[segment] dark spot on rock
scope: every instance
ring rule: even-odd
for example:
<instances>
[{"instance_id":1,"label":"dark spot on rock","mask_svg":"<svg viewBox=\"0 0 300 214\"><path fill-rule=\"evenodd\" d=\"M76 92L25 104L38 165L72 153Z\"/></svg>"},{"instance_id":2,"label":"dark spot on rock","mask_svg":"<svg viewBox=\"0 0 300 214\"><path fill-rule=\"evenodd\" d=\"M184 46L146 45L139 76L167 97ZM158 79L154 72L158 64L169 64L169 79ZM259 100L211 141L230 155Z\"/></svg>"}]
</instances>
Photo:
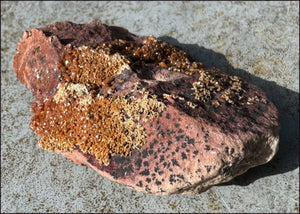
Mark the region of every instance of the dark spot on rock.
<instances>
[{"instance_id":1,"label":"dark spot on rock","mask_svg":"<svg viewBox=\"0 0 300 214\"><path fill-rule=\"evenodd\" d=\"M205 133L204 138L208 138L209 136L209 134L207 133Z\"/></svg>"},{"instance_id":2,"label":"dark spot on rock","mask_svg":"<svg viewBox=\"0 0 300 214\"><path fill-rule=\"evenodd\" d=\"M164 174L164 171L159 171L158 174L160 175Z\"/></svg>"},{"instance_id":3,"label":"dark spot on rock","mask_svg":"<svg viewBox=\"0 0 300 214\"><path fill-rule=\"evenodd\" d=\"M150 192L151 190L148 186L147 184L145 187L145 191Z\"/></svg>"},{"instance_id":4,"label":"dark spot on rock","mask_svg":"<svg viewBox=\"0 0 300 214\"><path fill-rule=\"evenodd\" d=\"M151 149L153 149L154 145L154 143L151 143L150 146Z\"/></svg>"},{"instance_id":5,"label":"dark spot on rock","mask_svg":"<svg viewBox=\"0 0 300 214\"><path fill-rule=\"evenodd\" d=\"M118 179L118 176L115 171L113 171L109 174L116 180Z\"/></svg>"},{"instance_id":6,"label":"dark spot on rock","mask_svg":"<svg viewBox=\"0 0 300 214\"><path fill-rule=\"evenodd\" d=\"M201 168L198 168L196 171L197 174L201 172Z\"/></svg>"},{"instance_id":7,"label":"dark spot on rock","mask_svg":"<svg viewBox=\"0 0 300 214\"><path fill-rule=\"evenodd\" d=\"M186 142L189 144L194 144L194 141L196 141L192 138L191 138Z\"/></svg>"},{"instance_id":8,"label":"dark spot on rock","mask_svg":"<svg viewBox=\"0 0 300 214\"><path fill-rule=\"evenodd\" d=\"M136 164L138 171L140 169L142 161L141 159L137 159L135 162L135 166Z\"/></svg>"},{"instance_id":9,"label":"dark spot on rock","mask_svg":"<svg viewBox=\"0 0 300 214\"><path fill-rule=\"evenodd\" d=\"M169 177L169 181L172 185L173 181L175 184L176 181L174 173L173 175L172 173Z\"/></svg>"},{"instance_id":10,"label":"dark spot on rock","mask_svg":"<svg viewBox=\"0 0 300 214\"><path fill-rule=\"evenodd\" d=\"M163 162L164 160L164 155L161 155L160 158L160 162Z\"/></svg>"},{"instance_id":11,"label":"dark spot on rock","mask_svg":"<svg viewBox=\"0 0 300 214\"><path fill-rule=\"evenodd\" d=\"M155 172L158 172L159 168L157 165L154 169Z\"/></svg>"},{"instance_id":12,"label":"dark spot on rock","mask_svg":"<svg viewBox=\"0 0 300 214\"><path fill-rule=\"evenodd\" d=\"M225 153L227 153L227 155L229 151L229 147L226 146L225 149Z\"/></svg>"},{"instance_id":13,"label":"dark spot on rock","mask_svg":"<svg viewBox=\"0 0 300 214\"><path fill-rule=\"evenodd\" d=\"M145 158L149 155L148 154L147 149L146 149L142 151L142 157Z\"/></svg>"},{"instance_id":14,"label":"dark spot on rock","mask_svg":"<svg viewBox=\"0 0 300 214\"><path fill-rule=\"evenodd\" d=\"M182 174L178 174L180 175L177 175L177 177L183 180L184 180L184 176Z\"/></svg>"},{"instance_id":15,"label":"dark spot on rock","mask_svg":"<svg viewBox=\"0 0 300 214\"><path fill-rule=\"evenodd\" d=\"M169 168L170 166L170 162L165 162L163 163L164 167L165 168Z\"/></svg>"},{"instance_id":16,"label":"dark spot on rock","mask_svg":"<svg viewBox=\"0 0 300 214\"><path fill-rule=\"evenodd\" d=\"M165 138L165 132L162 130L157 134L160 135L164 138Z\"/></svg>"},{"instance_id":17,"label":"dark spot on rock","mask_svg":"<svg viewBox=\"0 0 300 214\"><path fill-rule=\"evenodd\" d=\"M137 155L140 159L141 156L141 152L138 152Z\"/></svg>"},{"instance_id":18,"label":"dark spot on rock","mask_svg":"<svg viewBox=\"0 0 300 214\"><path fill-rule=\"evenodd\" d=\"M187 157L185 153L183 152L181 153L182 159L182 160L187 159Z\"/></svg>"},{"instance_id":19,"label":"dark spot on rock","mask_svg":"<svg viewBox=\"0 0 300 214\"><path fill-rule=\"evenodd\" d=\"M230 152L231 156L234 152L234 148L231 148Z\"/></svg>"},{"instance_id":20,"label":"dark spot on rock","mask_svg":"<svg viewBox=\"0 0 300 214\"><path fill-rule=\"evenodd\" d=\"M172 145L172 141L169 140L168 142L168 146Z\"/></svg>"},{"instance_id":21,"label":"dark spot on rock","mask_svg":"<svg viewBox=\"0 0 300 214\"><path fill-rule=\"evenodd\" d=\"M158 147L157 153L160 153L161 151L160 147L159 149Z\"/></svg>"},{"instance_id":22,"label":"dark spot on rock","mask_svg":"<svg viewBox=\"0 0 300 214\"><path fill-rule=\"evenodd\" d=\"M179 128L178 133L183 133L183 131L184 130L180 129Z\"/></svg>"},{"instance_id":23,"label":"dark spot on rock","mask_svg":"<svg viewBox=\"0 0 300 214\"><path fill-rule=\"evenodd\" d=\"M173 166L176 166L174 165L180 166L176 159L172 159L171 161L172 161Z\"/></svg>"},{"instance_id":24,"label":"dark spot on rock","mask_svg":"<svg viewBox=\"0 0 300 214\"><path fill-rule=\"evenodd\" d=\"M45 61L45 56L40 55L39 58L42 63L46 62Z\"/></svg>"},{"instance_id":25,"label":"dark spot on rock","mask_svg":"<svg viewBox=\"0 0 300 214\"><path fill-rule=\"evenodd\" d=\"M92 158L88 158L87 162L90 163L92 163Z\"/></svg>"},{"instance_id":26,"label":"dark spot on rock","mask_svg":"<svg viewBox=\"0 0 300 214\"><path fill-rule=\"evenodd\" d=\"M182 148L184 148L188 145L186 143L182 143Z\"/></svg>"},{"instance_id":27,"label":"dark spot on rock","mask_svg":"<svg viewBox=\"0 0 300 214\"><path fill-rule=\"evenodd\" d=\"M149 150L148 154L149 152L149 155L152 155L153 154L153 150L151 150L153 149Z\"/></svg>"},{"instance_id":28,"label":"dark spot on rock","mask_svg":"<svg viewBox=\"0 0 300 214\"><path fill-rule=\"evenodd\" d=\"M191 151L188 149L186 149L186 152L189 153Z\"/></svg>"},{"instance_id":29,"label":"dark spot on rock","mask_svg":"<svg viewBox=\"0 0 300 214\"><path fill-rule=\"evenodd\" d=\"M175 152L172 152L173 157L175 154Z\"/></svg>"},{"instance_id":30,"label":"dark spot on rock","mask_svg":"<svg viewBox=\"0 0 300 214\"><path fill-rule=\"evenodd\" d=\"M162 184L161 181L156 180L155 185L159 186L160 185Z\"/></svg>"},{"instance_id":31,"label":"dark spot on rock","mask_svg":"<svg viewBox=\"0 0 300 214\"><path fill-rule=\"evenodd\" d=\"M146 180L147 183L150 183L151 182L151 178L147 177Z\"/></svg>"},{"instance_id":32,"label":"dark spot on rock","mask_svg":"<svg viewBox=\"0 0 300 214\"><path fill-rule=\"evenodd\" d=\"M176 147L175 151L178 152L179 151L179 147Z\"/></svg>"},{"instance_id":33,"label":"dark spot on rock","mask_svg":"<svg viewBox=\"0 0 300 214\"><path fill-rule=\"evenodd\" d=\"M163 165L165 169L167 165L167 162L164 162Z\"/></svg>"},{"instance_id":34,"label":"dark spot on rock","mask_svg":"<svg viewBox=\"0 0 300 214\"><path fill-rule=\"evenodd\" d=\"M206 168L208 174L211 170L212 166L205 165L204 167Z\"/></svg>"},{"instance_id":35,"label":"dark spot on rock","mask_svg":"<svg viewBox=\"0 0 300 214\"><path fill-rule=\"evenodd\" d=\"M143 187L142 182L143 181L139 181L138 185L137 183L136 186L141 187Z\"/></svg>"},{"instance_id":36,"label":"dark spot on rock","mask_svg":"<svg viewBox=\"0 0 300 214\"><path fill-rule=\"evenodd\" d=\"M140 175L147 176L150 174L149 169L145 169L144 171L140 172Z\"/></svg>"},{"instance_id":37,"label":"dark spot on rock","mask_svg":"<svg viewBox=\"0 0 300 214\"><path fill-rule=\"evenodd\" d=\"M209 145L205 145L205 146L204 150L207 151L209 151L210 150L210 146Z\"/></svg>"},{"instance_id":38,"label":"dark spot on rock","mask_svg":"<svg viewBox=\"0 0 300 214\"><path fill-rule=\"evenodd\" d=\"M143 164L145 167L149 166L149 162L148 161L144 161Z\"/></svg>"},{"instance_id":39,"label":"dark spot on rock","mask_svg":"<svg viewBox=\"0 0 300 214\"><path fill-rule=\"evenodd\" d=\"M175 125L176 129L177 128L181 125L177 123Z\"/></svg>"},{"instance_id":40,"label":"dark spot on rock","mask_svg":"<svg viewBox=\"0 0 300 214\"><path fill-rule=\"evenodd\" d=\"M167 119L170 119L171 117L170 113L167 113L166 116Z\"/></svg>"},{"instance_id":41,"label":"dark spot on rock","mask_svg":"<svg viewBox=\"0 0 300 214\"><path fill-rule=\"evenodd\" d=\"M175 139L176 137L176 141L180 141L180 136L176 136Z\"/></svg>"}]
</instances>

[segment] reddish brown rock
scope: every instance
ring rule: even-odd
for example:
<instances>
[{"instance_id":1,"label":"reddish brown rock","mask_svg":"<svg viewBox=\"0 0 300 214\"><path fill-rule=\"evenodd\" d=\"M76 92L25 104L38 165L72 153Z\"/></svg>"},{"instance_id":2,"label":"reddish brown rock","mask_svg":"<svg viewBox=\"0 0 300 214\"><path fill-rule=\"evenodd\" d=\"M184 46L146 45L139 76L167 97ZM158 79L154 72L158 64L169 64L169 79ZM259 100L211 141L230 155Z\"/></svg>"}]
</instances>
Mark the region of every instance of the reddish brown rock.
<instances>
[{"instance_id":1,"label":"reddish brown rock","mask_svg":"<svg viewBox=\"0 0 300 214\"><path fill-rule=\"evenodd\" d=\"M216 184L228 181L251 168L269 161L278 150L279 132L278 111L261 89L236 77L228 75L216 69L207 69L200 63L192 62L185 52L153 37L138 37L121 28L92 23L79 25L68 22L62 22L27 31L18 45L17 52L14 58L14 69L21 82L30 89L36 98L32 105L34 116L31 121L31 128L41 136L39 143L42 148L59 153L79 164L84 164L92 168L105 177L139 191L161 195L176 193L199 193Z\"/></svg>"}]
</instances>

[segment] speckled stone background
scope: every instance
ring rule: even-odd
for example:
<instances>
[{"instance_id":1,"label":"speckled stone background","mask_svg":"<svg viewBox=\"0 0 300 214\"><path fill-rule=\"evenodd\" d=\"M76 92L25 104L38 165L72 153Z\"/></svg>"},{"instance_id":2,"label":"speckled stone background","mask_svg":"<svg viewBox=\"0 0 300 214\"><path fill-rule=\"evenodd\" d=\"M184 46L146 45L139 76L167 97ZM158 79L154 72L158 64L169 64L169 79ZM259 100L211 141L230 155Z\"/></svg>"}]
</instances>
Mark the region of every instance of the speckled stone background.
<instances>
[{"instance_id":1,"label":"speckled stone background","mask_svg":"<svg viewBox=\"0 0 300 214\"><path fill-rule=\"evenodd\" d=\"M270 212L274 213L285 212L299 212L299 33L299 2L294 2L1 2L1 208L2 212L138 212ZM263 88L279 110L281 126L280 140L280 150L273 160L267 164L252 169L228 183L216 186L201 194L193 195L175 195L160 197L139 193L105 179L92 170L74 163L59 155L41 150L37 143L39 137L30 130L29 123L32 116L29 110L33 97L17 79L12 68L16 46L25 30L64 20L80 23L96 21L111 25L123 26L139 36L152 34L185 49L199 61L203 62L209 67L217 67L229 73L234 74Z\"/></svg>"}]
</instances>

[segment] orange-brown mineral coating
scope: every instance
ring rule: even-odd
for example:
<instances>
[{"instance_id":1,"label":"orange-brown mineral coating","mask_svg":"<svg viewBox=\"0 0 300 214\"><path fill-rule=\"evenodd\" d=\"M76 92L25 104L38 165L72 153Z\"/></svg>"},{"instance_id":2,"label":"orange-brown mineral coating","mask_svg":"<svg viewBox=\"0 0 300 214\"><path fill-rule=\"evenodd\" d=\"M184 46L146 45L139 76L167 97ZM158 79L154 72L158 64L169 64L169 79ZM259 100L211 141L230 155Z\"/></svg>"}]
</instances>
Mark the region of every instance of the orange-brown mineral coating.
<instances>
[{"instance_id":1,"label":"orange-brown mineral coating","mask_svg":"<svg viewBox=\"0 0 300 214\"><path fill-rule=\"evenodd\" d=\"M127 106L120 100L111 101L105 98L97 99L92 103L87 105L81 104L79 100L74 99L70 96L63 102L56 102L53 100L47 101L43 103L42 111L37 111L31 122L31 125L36 132L41 135L41 140L39 142L41 147L50 151L69 151L78 146L82 152L94 155L98 159L100 163L108 164L109 160L109 156L113 153L118 153L124 155L130 154L133 146L139 146L138 144L143 142L144 134L140 126L132 126L128 121L122 122L119 118L126 116L121 112L123 107ZM137 138L135 142L128 140L128 136Z\"/></svg>"},{"instance_id":2,"label":"orange-brown mineral coating","mask_svg":"<svg viewBox=\"0 0 300 214\"><path fill-rule=\"evenodd\" d=\"M37 100L33 105L32 110L35 115L31 122L31 126L41 137L39 143L42 148L51 151L70 151L77 147L85 153L95 155L99 162L105 164L109 164L109 160L112 154L130 155L133 149L139 148L146 140L144 129L139 123L141 119L141 115L146 114L143 118L145 121L153 118L159 114L164 108L164 104L158 101L148 93L144 93L140 98L134 101L125 99L125 95L116 97L107 94L103 96L96 95L98 89L112 87L115 76L119 74L125 69L129 69L134 63L144 61L158 64L162 67L169 66L175 70L180 68L182 72L187 73L191 70L202 67L202 63L190 63L185 53L172 46L157 40L152 37L150 37L144 41L143 46L138 47L129 42L119 41L104 44L96 48L82 46L78 48L74 48L67 46L58 67L63 73L62 79L55 96L43 101Z\"/></svg>"},{"instance_id":3,"label":"orange-brown mineral coating","mask_svg":"<svg viewBox=\"0 0 300 214\"><path fill-rule=\"evenodd\" d=\"M76 147L79 147L81 151L87 154L95 155L99 162L107 165L112 154L130 155L132 150L140 147L144 142L146 137L143 126L139 125L140 120L150 119L157 116L165 106L154 99L146 93L138 99L130 101L122 97L108 97L96 95L93 90L89 91L87 89L88 84L77 84L67 83L61 86L54 98L43 102L36 101L32 108L35 115L31 122L31 126L41 137L39 142L41 147L50 151L70 151ZM147 110L157 114L148 114ZM141 114L147 114L145 117L141 118Z\"/></svg>"},{"instance_id":4,"label":"orange-brown mineral coating","mask_svg":"<svg viewBox=\"0 0 300 214\"><path fill-rule=\"evenodd\" d=\"M116 54L108 55L103 50L90 48L92 47L82 46L74 49L70 46L66 46L66 50L63 54L62 59L58 65L58 67L65 75L63 79L68 82L81 83L88 83L95 84L99 86L104 87L113 80L116 74L120 74L121 71L126 68L129 69L129 67L127 64L128 61L122 56L117 53Z\"/></svg>"},{"instance_id":5,"label":"orange-brown mineral coating","mask_svg":"<svg viewBox=\"0 0 300 214\"><path fill-rule=\"evenodd\" d=\"M171 70L191 75L192 74L199 71L199 69L205 68L203 64L199 62L191 62L187 53L180 49L174 46L157 39L153 36L149 36L143 40L143 44L139 45L129 41L117 40L110 42L103 43L100 48L111 54L117 52L125 56L130 60L130 64L133 68L136 67L141 66L142 62L147 63L153 63L161 67Z\"/></svg>"},{"instance_id":6,"label":"orange-brown mineral coating","mask_svg":"<svg viewBox=\"0 0 300 214\"><path fill-rule=\"evenodd\" d=\"M84 82L100 84L104 84L103 81L109 82L116 74L115 70L120 70L126 61L133 69L136 67L142 66L141 63L152 63L171 70L191 75L205 67L202 63L191 62L187 53L179 49L174 46L157 39L152 36L144 38L142 45L139 45L133 42L121 40L116 40L112 42L107 42L103 43L94 49L86 46L72 49L72 46L67 46L58 67L65 75L65 80L75 82ZM118 60L113 62L106 59L108 58L102 56L107 55L113 55L117 54Z\"/></svg>"}]
</instances>

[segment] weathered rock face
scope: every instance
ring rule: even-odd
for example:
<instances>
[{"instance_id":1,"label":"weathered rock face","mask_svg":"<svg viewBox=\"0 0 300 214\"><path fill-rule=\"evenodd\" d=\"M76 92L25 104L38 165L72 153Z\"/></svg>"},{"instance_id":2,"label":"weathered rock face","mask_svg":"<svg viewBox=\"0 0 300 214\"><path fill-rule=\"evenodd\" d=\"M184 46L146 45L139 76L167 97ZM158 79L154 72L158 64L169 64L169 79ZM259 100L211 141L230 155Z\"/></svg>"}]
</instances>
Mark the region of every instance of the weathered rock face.
<instances>
[{"instance_id":1,"label":"weathered rock face","mask_svg":"<svg viewBox=\"0 0 300 214\"><path fill-rule=\"evenodd\" d=\"M112 27L95 23L80 25L67 22L61 22L25 32L17 48L17 53L14 58L14 69L21 82L30 89L36 98L31 109L34 115L31 121L31 128L42 137L38 142L42 148L59 153L79 164L84 164L111 180L128 186L139 191L161 195L176 193L198 193L216 184L228 181L255 166L268 162L278 150L279 133L278 110L266 97L265 93L255 86L215 69L206 69L202 63L192 62L185 52L154 37L138 37L119 27Z\"/></svg>"}]
</instances>

